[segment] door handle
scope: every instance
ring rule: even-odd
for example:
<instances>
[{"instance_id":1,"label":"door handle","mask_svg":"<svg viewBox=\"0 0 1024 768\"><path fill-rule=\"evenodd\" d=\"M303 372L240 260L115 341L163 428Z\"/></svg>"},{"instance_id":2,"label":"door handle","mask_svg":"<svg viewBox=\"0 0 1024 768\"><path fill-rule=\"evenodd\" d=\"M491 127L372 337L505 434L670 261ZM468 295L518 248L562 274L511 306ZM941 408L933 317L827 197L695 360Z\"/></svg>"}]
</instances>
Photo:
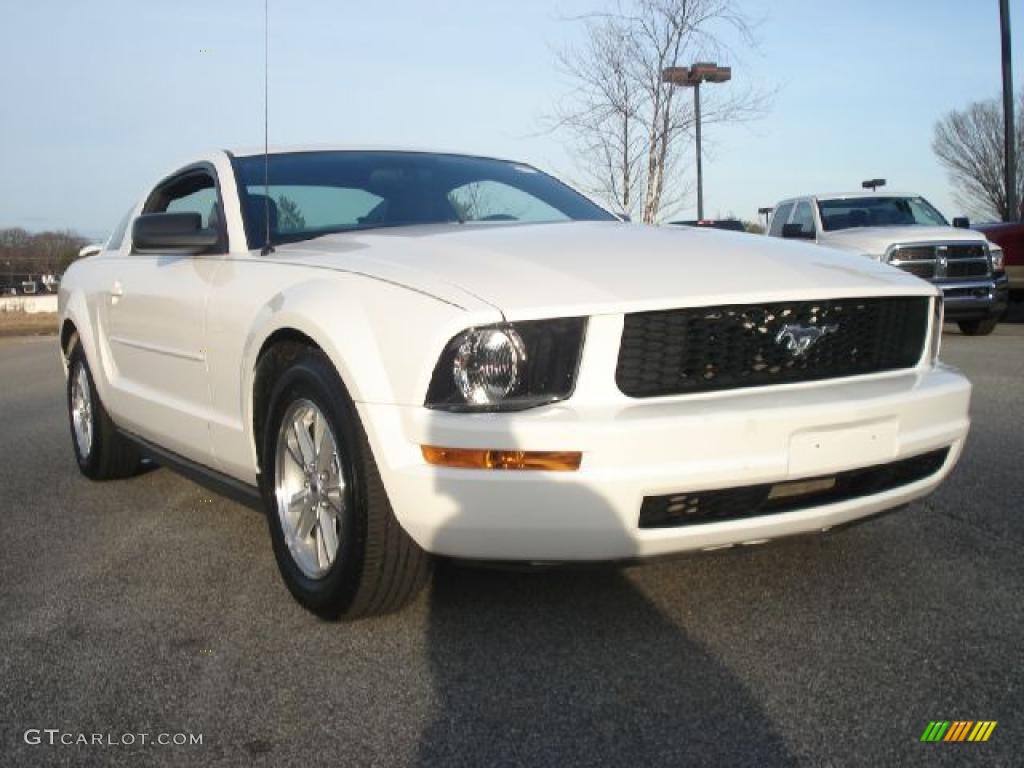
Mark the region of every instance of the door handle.
<instances>
[{"instance_id":1,"label":"door handle","mask_svg":"<svg viewBox=\"0 0 1024 768\"><path fill-rule=\"evenodd\" d=\"M123 295L124 293L122 284L118 281L115 281L110 290L110 299L112 304L116 304Z\"/></svg>"}]
</instances>

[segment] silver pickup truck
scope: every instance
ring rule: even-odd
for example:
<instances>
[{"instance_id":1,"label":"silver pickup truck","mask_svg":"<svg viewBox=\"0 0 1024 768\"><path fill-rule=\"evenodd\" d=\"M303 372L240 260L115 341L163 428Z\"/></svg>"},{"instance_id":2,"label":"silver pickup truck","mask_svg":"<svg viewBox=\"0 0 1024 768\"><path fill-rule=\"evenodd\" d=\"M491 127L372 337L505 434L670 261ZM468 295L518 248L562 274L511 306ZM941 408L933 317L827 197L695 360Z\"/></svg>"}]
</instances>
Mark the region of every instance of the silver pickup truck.
<instances>
[{"instance_id":1,"label":"silver pickup truck","mask_svg":"<svg viewBox=\"0 0 1024 768\"><path fill-rule=\"evenodd\" d=\"M986 335L992 332L1007 307L1009 292L1000 249L987 241L984 235L959 226L953 226L922 196L871 192L813 196L786 199L775 206L768 234L777 237L812 240L820 244L885 262L932 282L944 292L946 320L957 322L966 335Z\"/></svg>"}]
</instances>

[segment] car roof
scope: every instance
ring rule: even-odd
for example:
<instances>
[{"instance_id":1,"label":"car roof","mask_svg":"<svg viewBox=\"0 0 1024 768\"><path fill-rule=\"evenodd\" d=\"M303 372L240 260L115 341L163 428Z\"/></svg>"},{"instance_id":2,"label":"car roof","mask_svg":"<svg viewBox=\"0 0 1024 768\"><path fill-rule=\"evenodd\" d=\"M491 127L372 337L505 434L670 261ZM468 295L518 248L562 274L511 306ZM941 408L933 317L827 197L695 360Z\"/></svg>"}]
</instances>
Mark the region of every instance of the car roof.
<instances>
[{"instance_id":1,"label":"car roof","mask_svg":"<svg viewBox=\"0 0 1024 768\"><path fill-rule=\"evenodd\" d=\"M864 198L887 197L921 197L920 194L886 190L870 191L864 190L857 192L833 193L822 193L796 196L782 200L774 207L787 203L810 199L820 200L857 199Z\"/></svg>"}]
</instances>

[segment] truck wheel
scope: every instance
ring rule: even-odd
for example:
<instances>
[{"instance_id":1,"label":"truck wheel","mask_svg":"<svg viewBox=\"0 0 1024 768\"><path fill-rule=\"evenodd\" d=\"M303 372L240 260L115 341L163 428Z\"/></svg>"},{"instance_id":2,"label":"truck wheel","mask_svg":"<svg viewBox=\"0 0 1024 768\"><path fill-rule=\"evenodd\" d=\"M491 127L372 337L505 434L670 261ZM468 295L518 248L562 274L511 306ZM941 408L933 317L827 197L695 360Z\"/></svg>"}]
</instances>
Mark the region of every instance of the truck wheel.
<instances>
[{"instance_id":1,"label":"truck wheel","mask_svg":"<svg viewBox=\"0 0 1024 768\"><path fill-rule=\"evenodd\" d=\"M278 358L269 363L281 371L274 385L262 433L261 486L275 558L288 589L301 604L326 619L353 618L395 611L411 601L428 581L432 559L403 531L392 510L358 414L332 364L320 350L288 344L267 353Z\"/></svg>"},{"instance_id":2,"label":"truck wheel","mask_svg":"<svg viewBox=\"0 0 1024 768\"><path fill-rule=\"evenodd\" d=\"M997 317L989 317L979 320L959 321L958 324L961 331L964 335L971 336L985 336L991 334L997 325L999 320Z\"/></svg>"},{"instance_id":3,"label":"truck wheel","mask_svg":"<svg viewBox=\"0 0 1024 768\"><path fill-rule=\"evenodd\" d=\"M69 359L69 373L67 383L67 400L72 443L78 466L83 475L93 480L104 480L128 477L136 473L140 464L140 456L135 447L118 432L100 400L92 375L81 344L75 343Z\"/></svg>"}]
</instances>

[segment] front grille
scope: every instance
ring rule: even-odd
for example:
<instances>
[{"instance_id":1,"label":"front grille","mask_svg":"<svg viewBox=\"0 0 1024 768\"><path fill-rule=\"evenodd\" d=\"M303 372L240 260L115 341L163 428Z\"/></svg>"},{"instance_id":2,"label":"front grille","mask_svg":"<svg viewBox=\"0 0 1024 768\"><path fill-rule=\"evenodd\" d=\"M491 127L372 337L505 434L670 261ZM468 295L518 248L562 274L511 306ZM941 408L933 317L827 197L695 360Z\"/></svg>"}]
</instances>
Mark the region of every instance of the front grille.
<instances>
[{"instance_id":1,"label":"front grille","mask_svg":"<svg viewBox=\"0 0 1024 768\"><path fill-rule=\"evenodd\" d=\"M840 502L889 491L924 479L937 473L945 463L949 448L939 450L895 462L802 480L812 488L815 484L824 489L798 495L789 495L772 491L787 484L766 484L726 489L648 497L643 500L639 518L640 529L678 527L713 522L719 522L793 511Z\"/></svg>"},{"instance_id":2,"label":"front grille","mask_svg":"<svg viewBox=\"0 0 1024 768\"><path fill-rule=\"evenodd\" d=\"M986 244L981 243L937 243L929 244L898 246L891 249L888 256L890 264L924 279L949 278L984 277L990 274L990 268Z\"/></svg>"},{"instance_id":3,"label":"front grille","mask_svg":"<svg viewBox=\"0 0 1024 768\"><path fill-rule=\"evenodd\" d=\"M947 264L945 276L949 278L980 277L988 276L989 270L988 263L981 261L968 261L966 262L951 262Z\"/></svg>"},{"instance_id":4,"label":"front grille","mask_svg":"<svg viewBox=\"0 0 1024 768\"><path fill-rule=\"evenodd\" d=\"M900 297L827 300L692 308L629 314L625 316L615 380L623 394L637 398L705 392L827 379L914 367L922 356L929 316L928 297ZM820 335L802 350L801 337Z\"/></svg>"},{"instance_id":5,"label":"front grille","mask_svg":"<svg viewBox=\"0 0 1024 768\"><path fill-rule=\"evenodd\" d=\"M985 259L987 256L986 246L982 244L951 244L946 246L947 252L947 257L949 260L972 259Z\"/></svg>"},{"instance_id":6,"label":"front grille","mask_svg":"<svg viewBox=\"0 0 1024 768\"><path fill-rule=\"evenodd\" d=\"M901 269L923 279L931 279L935 277L935 261L909 261L896 265Z\"/></svg>"}]
</instances>

